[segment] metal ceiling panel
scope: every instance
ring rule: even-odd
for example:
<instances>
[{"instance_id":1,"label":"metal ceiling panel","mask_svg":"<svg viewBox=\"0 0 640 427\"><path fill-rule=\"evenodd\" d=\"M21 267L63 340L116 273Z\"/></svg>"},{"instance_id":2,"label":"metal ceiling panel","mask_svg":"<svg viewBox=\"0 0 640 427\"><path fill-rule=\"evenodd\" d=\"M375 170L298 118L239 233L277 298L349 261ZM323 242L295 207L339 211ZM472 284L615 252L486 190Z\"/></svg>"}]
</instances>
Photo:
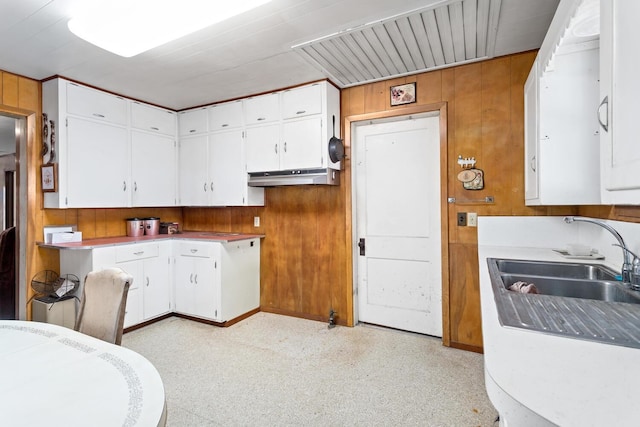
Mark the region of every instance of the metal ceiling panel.
<instances>
[{"instance_id":1,"label":"metal ceiling panel","mask_svg":"<svg viewBox=\"0 0 640 427\"><path fill-rule=\"evenodd\" d=\"M440 2L436 5L395 16L296 45L291 47L330 77L339 87L348 87L379 80L416 73L493 57L496 44L496 38L502 0L452 0Z\"/></svg>"}]
</instances>

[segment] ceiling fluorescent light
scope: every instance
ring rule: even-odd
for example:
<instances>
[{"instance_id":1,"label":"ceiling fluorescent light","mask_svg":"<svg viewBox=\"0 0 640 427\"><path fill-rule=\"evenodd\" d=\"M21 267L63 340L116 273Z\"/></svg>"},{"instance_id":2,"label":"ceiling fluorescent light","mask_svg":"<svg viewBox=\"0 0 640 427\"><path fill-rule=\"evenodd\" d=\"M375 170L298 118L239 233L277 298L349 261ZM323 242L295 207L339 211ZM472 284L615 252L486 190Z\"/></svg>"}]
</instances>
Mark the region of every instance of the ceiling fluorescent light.
<instances>
[{"instance_id":1,"label":"ceiling fluorescent light","mask_svg":"<svg viewBox=\"0 0 640 427\"><path fill-rule=\"evenodd\" d=\"M68 28L77 36L103 49L124 57L131 57L237 15L248 11L269 2L271 0L233 0L224 2L205 0L107 0L103 1L84 1L79 3L84 9L77 12L68 23Z\"/></svg>"}]
</instances>

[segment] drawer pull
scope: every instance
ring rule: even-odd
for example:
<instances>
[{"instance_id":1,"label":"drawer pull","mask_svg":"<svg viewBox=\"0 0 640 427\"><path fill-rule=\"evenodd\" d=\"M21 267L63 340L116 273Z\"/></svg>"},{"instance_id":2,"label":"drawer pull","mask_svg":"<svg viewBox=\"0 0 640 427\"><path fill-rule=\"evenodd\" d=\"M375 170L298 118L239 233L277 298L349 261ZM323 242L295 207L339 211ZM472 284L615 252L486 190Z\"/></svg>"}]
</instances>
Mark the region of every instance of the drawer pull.
<instances>
[{"instance_id":1,"label":"drawer pull","mask_svg":"<svg viewBox=\"0 0 640 427\"><path fill-rule=\"evenodd\" d=\"M93 116L100 118L104 118L106 117L102 114L96 113L92 113Z\"/></svg>"},{"instance_id":2,"label":"drawer pull","mask_svg":"<svg viewBox=\"0 0 640 427\"><path fill-rule=\"evenodd\" d=\"M224 123L226 124L222 124L221 127L224 127L222 128L227 127L230 125L228 124Z\"/></svg>"},{"instance_id":3,"label":"drawer pull","mask_svg":"<svg viewBox=\"0 0 640 427\"><path fill-rule=\"evenodd\" d=\"M267 119L264 117L260 117L256 119L258 120L256 121L263 121Z\"/></svg>"},{"instance_id":4,"label":"drawer pull","mask_svg":"<svg viewBox=\"0 0 640 427\"><path fill-rule=\"evenodd\" d=\"M297 111L296 114L298 115L306 113L306 110L299 110L301 111Z\"/></svg>"},{"instance_id":5,"label":"drawer pull","mask_svg":"<svg viewBox=\"0 0 640 427\"><path fill-rule=\"evenodd\" d=\"M139 251L132 253L137 256L143 255L144 253L144 251Z\"/></svg>"},{"instance_id":6,"label":"drawer pull","mask_svg":"<svg viewBox=\"0 0 640 427\"><path fill-rule=\"evenodd\" d=\"M197 253L198 251L198 249L190 249L190 252L193 253Z\"/></svg>"},{"instance_id":7,"label":"drawer pull","mask_svg":"<svg viewBox=\"0 0 640 427\"><path fill-rule=\"evenodd\" d=\"M193 129L189 130L189 133L195 133L196 131L196 129Z\"/></svg>"},{"instance_id":8,"label":"drawer pull","mask_svg":"<svg viewBox=\"0 0 640 427\"><path fill-rule=\"evenodd\" d=\"M159 128L157 127L149 127L152 129L150 130L159 131Z\"/></svg>"}]
</instances>

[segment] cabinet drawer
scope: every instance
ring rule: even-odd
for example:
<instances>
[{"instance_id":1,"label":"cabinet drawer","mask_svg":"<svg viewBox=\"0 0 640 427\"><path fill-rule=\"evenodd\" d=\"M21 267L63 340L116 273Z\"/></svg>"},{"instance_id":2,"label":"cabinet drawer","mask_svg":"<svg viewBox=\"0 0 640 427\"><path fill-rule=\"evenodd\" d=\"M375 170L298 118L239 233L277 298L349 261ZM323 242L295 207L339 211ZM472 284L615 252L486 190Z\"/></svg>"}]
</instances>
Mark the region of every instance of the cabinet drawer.
<instances>
[{"instance_id":1,"label":"cabinet drawer","mask_svg":"<svg viewBox=\"0 0 640 427\"><path fill-rule=\"evenodd\" d=\"M70 114L87 117L94 119L101 120L116 124L123 125L127 125L127 101L123 98L93 89L85 87L72 83L67 83L67 112Z\"/></svg>"},{"instance_id":2,"label":"cabinet drawer","mask_svg":"<svg viewBox=\"0 0 640 427\"><path fill-rule=\"evenodd\" d=\"M195 257L202 258L209 258L213 257L217 243L211 242L212 243L195 242L191 242L183 241L178 243L178 255L183 256Z\"/></svg>"},{"instance_id":3,"label":"cabinet drawer","mask_svg":"<svg viewBox=\"0 0 640 427\"><path fill-rule=\"evenodd\" d=\"M176 113L155 107L141 104L137 102L132 102L131 107L132 127L143 130L174 136L176 135Z\"/></svg>"},{"instance_id":4,"label":"cabinet drawer","mask_svg":"<svg viewBox=\"0 0 640 427\"><path fill-rule=\"evenodd\" d=\"M288 90L284 92L282 96L283 114L284 119L300 117L322 113L322 90L323 86L319 84L314 84L314 85Z\"/></svg>"},{"instance_id":5,"label":"cabinet drawer","mask_svg":"<svg viewBox=\"0 0 640 427\"><path fill-rule=\"evenodd\" d=\"M147 258L158 257L159 255L159 245L156 243L149 243L147 244L133 244L120 246L116 248L116 262L124 262Z\"/></svg>"},{"instance_id":6,"label":"cabinet drawer","mask_svg":"<svg viewBox=\"0 0 640 427\"><path fill-rule=\"evenodd\" d=\"M179 131L180 136L189 136L207 132L208 128L207 123L207 108L201 108L197 109L178 113Z\"/></svg>"},{"instance_id":7,"label":"cabinet drawer","mask_svg":"<svg viewBox=\"0 0 640 427\"><path fill-rule=\"evenodd\" d=\"M215 105L209 108L209 115L210 131L224 130L243 126L242 105L242 100L233 102Z\"/></svg>"},{"instance_id":8,"label":"cabinet drawer","mask_svg":"<svg viewBox=\"0 0 640 427\"><path fill-rule=\"evenodd\" d=\"M279 100L279 96L278 92L273 94L266 95L245 99L245 121L246 125L253 125L266 123L278 120L280 116Z\"/></svg>"}]
</instances>

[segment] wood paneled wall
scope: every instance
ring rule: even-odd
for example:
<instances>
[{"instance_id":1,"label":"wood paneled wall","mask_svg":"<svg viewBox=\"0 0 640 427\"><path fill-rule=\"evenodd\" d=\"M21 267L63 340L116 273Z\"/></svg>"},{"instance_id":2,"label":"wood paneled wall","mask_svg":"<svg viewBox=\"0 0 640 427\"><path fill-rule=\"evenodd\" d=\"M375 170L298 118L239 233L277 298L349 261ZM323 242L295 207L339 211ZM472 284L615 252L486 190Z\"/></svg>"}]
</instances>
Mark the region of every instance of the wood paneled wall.
<instances>
[{"instance_id":1,"label":"wood paneled wall","mask_svg":"<svg viewBox=\"0 0 640 427\"><path fill-rule=\"evenodd\" d=\"M125 218L135 216L160 216L163 221L179 221L184 229L262 233L261 282L261 308L267 311L326 321L331 308L337 312L337 324L353 325L351 301L353 284L349 274L351 259L351 207L347 205L351 199L351 190L344 182L338 187L303 186L266 189L265 207L134 209L89 209L43 210L39 180L40 146L41 87L38 82L8 73L1 73L0 96L0 113L28 117L28 173L19 184L28 186L28 210L27 277L43 269L57 270L59 259L56 251L36 248L35 242L42 239L42 225L77 223L85 238L125 235ZM457 198L457 202L446 206L448 214L449 282L443 284L449 295L445 335L445 344L481 352L482 344L477 257L477 234L475 228L456 227L456 213L475 212L481 215L553 215L576 214L640 222L640 208L601 206L566 207L525 207L523 190L524 126L523 85L535 57L534 51L482 62L349 88L342 91L342 118L364 114L404 110L403 106L391 108L389 104L389 86L417 81L417 103L407 107L445 102L447 106L448 178L442 185L446 194ZM476 158L478 167L485 171L485 190L466 192L456 178L459 168L456 162L458 155ZM474 202L487 196L495 196L492 204ZM261 227L253 228L254 216L261 217ZM351 173L348 159L343 174Z\"/></svg>"}]
</instances>

